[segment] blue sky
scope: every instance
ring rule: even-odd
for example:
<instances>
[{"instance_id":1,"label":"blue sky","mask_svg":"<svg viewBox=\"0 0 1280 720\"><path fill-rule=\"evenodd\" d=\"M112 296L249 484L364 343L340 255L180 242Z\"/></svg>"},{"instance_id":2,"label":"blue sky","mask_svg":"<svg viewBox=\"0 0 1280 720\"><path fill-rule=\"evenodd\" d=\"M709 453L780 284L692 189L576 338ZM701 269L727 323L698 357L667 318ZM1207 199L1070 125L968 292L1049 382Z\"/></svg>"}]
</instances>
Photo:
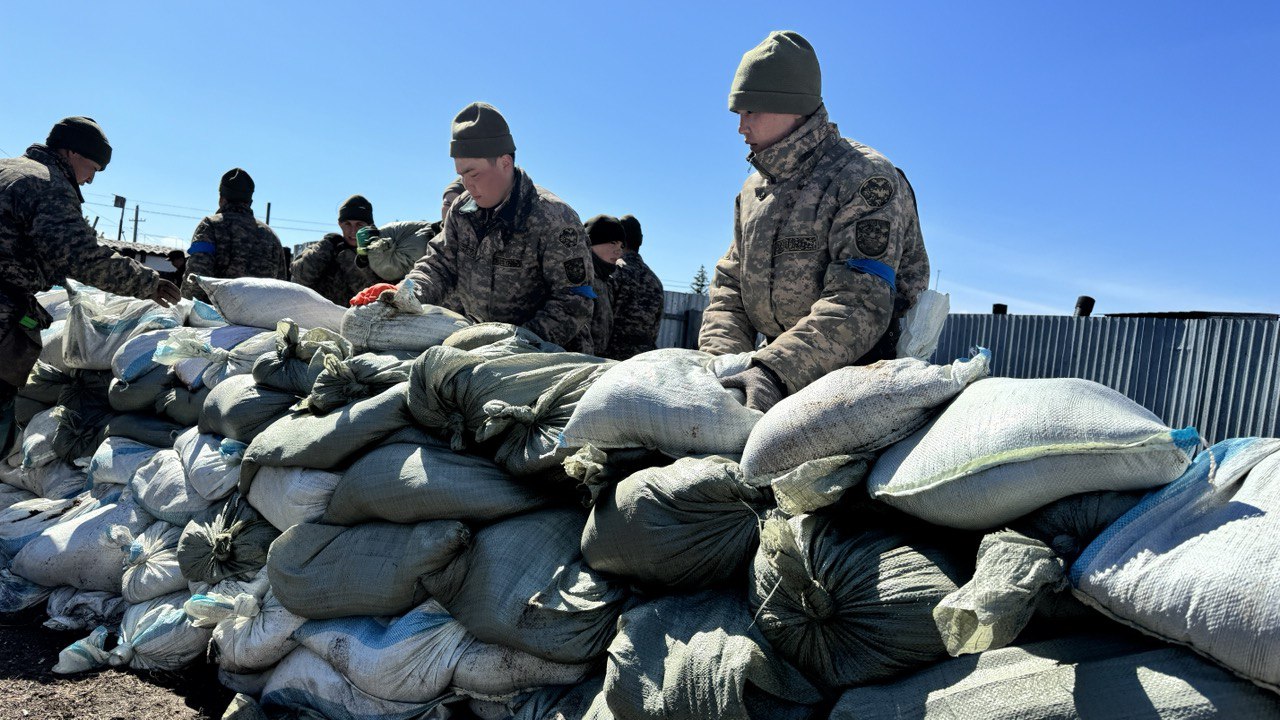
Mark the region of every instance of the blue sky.
<instances>
[{"instance_id":1,"label":"blue sky","mask_svg":"<svg viewBox=\"0 0 1280 720\"><path fill-rule=\"evenodd\" d=\"M448 149L450 120L467 103L480 99L498 106L512 125L520 166L582 215L634 213L645 226L644 254L669 289L684 290L700 264L710 271L730 242L733 199L749 169L726 94L739 58L773 29L797 29L815 45L823 68L825 104L844 134L878 149L907 172L917 192L924 235L940 291L950 293L953 311L985 312L1001 301L1014 313L1069 313L1080 293L1097 297L1097 312L1188 310L1279 312L1280 169L1280 2L856 2L816 3L487 3L332 3L6 3L0 6L0 152L18 155L62 116L85 113L101 121L116 151L110 166L86 191L89 212L112 234L119 217L109 196L123 195L142 209L141 240L185 246L200 216L215 211L217 178L229 167L243 166L256 178L258 215L272 202L272 223L286 245L308 241L336 228L337 207L353 192L370 197L378 222L437 217L440 191L453 175Z\"/></svg>"}]
</instances>

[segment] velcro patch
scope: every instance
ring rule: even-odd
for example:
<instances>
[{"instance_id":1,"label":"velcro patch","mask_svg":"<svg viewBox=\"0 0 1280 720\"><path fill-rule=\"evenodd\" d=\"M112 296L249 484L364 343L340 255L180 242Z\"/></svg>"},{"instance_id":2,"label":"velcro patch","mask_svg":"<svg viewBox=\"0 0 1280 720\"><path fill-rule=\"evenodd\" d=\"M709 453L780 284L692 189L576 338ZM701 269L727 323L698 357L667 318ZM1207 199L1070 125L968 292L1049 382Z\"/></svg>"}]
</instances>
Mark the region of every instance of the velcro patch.
<instances>
[{"instance_id":1,"label":"velcro patch","mask_svg":"<svg viewBox=\"0 0 1280 720\"><path fill-rule=\"evenodd\" d=\"M565 227L558 236L558 242L567 247L573 247L581 242L578 231L571 227Z\"/></svg>"},{"instance_id":2,"label":"velcro patch","mask_svg":"<svg viewBox=\"0 0 1280 720\"><path fill-rule=\"evenodd\" d=\"M497 267L516 268L522 267L522 263L517 259L503 257L495 253L492 258L493 265Z\"/></svg>"},{"instance_id":3,"label":"velcro patch","mask_svg":"<svg viewBox=\"0 0 1280 720\"><path fill-rule=\"evenodd\" d=\"M859 251L868 258L877 258L885 254L889 246L891 234L891 222L881 219L866 219L857 221L855 228L855 240Z\"/></svg>"},{"instance_id":4,"label":"velcro patch","mask_svg":"<svg viewBox=\"0 0 1280 720\"><path fill-rule=\"evenodd\" d=\"M774 255L798 252L812 252L818 250L818 242L816 236L812 235L805 235L803 236L786 236L778 238L774 245Z\"/></svg>"},{"instance_id":5,"label":"velcro patch","mask_svg":"<svg viewBox=\"0 0 1280 720\"><path fill-rule=\"evenodd\" d=\"M573 258L575 259L566 260L563 265L567 279L571 284L580 285L586 281L586 274L585 261L581 258Z\"/></svg>"},{"instance_id":6,"label":"velcro patch","mask_svg":"<svg viewBox=\"0 0 1280 720\"><path fill-rule=\"evenodd\" d=\"M860 186L859 193L871 208L879 208L888 203L893 198L893 185L888 178L881 176L874 176L869 178Z\"/></svg>"}]
</instances>

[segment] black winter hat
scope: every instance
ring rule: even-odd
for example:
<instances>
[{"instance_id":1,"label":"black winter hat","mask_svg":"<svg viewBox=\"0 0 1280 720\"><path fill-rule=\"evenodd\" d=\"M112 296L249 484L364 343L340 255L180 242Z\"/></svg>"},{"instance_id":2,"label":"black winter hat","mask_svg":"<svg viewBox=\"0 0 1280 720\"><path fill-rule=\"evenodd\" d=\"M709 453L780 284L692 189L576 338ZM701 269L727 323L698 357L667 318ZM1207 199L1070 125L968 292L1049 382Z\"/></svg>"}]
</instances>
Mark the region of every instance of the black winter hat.
<instances>
[{"instance_id":1,"label":"black winter hat","mask_svg":"<svg viewBox=\"0 0 1280 720\"><path fill-rule=\"evenodd\" d=\"M340 208L338 219L339 223L350 220L355 220L362 221L370 225L374 225L372 206L370 202L364 197L358 194L352 196L345 201Z\"/></svg>"},{"instance_id":2,"label":"black winter hat","mask_svg":"<svg viewBox=\"0 0 1280 720\"><path fill-rule=\"evenodd\" d=\"M442 199L451 194L455 194L459 195L465 192L465 187L460 178L454 180L446 186L442 195Z\"/></svg>"},{"instance_id":3,"label":"black winter hat","mask_svg":"<svg viewBox=\"0 0 1280 720\"><path fill-rule=\"evenodd\" d=\"M589 239L589 245L603 244L615 242L625 243L627 236L622 224L617 218L606 215L598 215L586 221L585 226Z\"/></svg>"},{"instance_id":4,"label":"black winter hat","mask_svg":"<svg viewBox=\"0 0 1280 720\"><path fill-rule=\"evenodd\" d=\"M516 149L508 124L496 108L486 103L477 102L469 105L459 112L452 124L450 158L495 158L514 153Z\"/></svg>"},{"instance_id":5,"label":"black winter hat","mask_svg":"<svg viewBox=\"0 0 1280 720\"><path fill-rule=\"evenodd\" d=\"M222 177L219 186L219 196L231 202L251 202L255 188L254 182L248 173L240 168L233 168L225 173Z\"/></svg>"},{"instance_id":6,"label":"black winter hat","mask_svg":"<svg viewBox=\"0 0 1280 720\"><path fill-rule=\"evenodd\" d=\"M618 219L625 231L626 237L625 246L631 249L638 250L641 246L643 240L641 226L637 218L633 215L627 214Z\"/></svg>"},{"instance_id":7,"label":"black winter hat","mask_svg":"<svg viewBox=\"0 0 1280 720\"><path fill-rule=\"evenodd\" d=\"M52 127L45 144L52 149L62 149L75 152L96 163L104 170L111 158L112 149L102 129L91 117L74 116L62 119Z\"/></svg>"}]
</instances>

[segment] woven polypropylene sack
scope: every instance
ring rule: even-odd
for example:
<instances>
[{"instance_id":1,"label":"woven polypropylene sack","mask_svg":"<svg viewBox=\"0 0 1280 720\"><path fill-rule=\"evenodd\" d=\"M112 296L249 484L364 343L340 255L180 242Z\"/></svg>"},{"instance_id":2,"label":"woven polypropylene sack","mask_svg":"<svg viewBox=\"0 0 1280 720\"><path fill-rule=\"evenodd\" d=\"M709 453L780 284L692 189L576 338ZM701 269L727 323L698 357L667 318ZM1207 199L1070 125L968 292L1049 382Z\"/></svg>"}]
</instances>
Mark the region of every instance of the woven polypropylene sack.
<instances>
[{"instance_id":1,"label":"woven polypropylene sack","mask_svg":"<svg viewBox=\"0 0 1280 720\"><path fill-rule=\"evenodd\" d=\"M410 364L390 355L368 353L345 359L330 355L323 358L323 368L316 377L309 394L301 406L314 413L323 414L356 401L376 395L400 383L408 380Z\"/></svg>"},{"instance_id":2,"label":"woven polypropylene sack","mask_svg":"<svg viewBox=\"0 0 1280 720\"><path fill-rule=\"evenodd\" d=\"M210 297L213 305L229 324L249 326L274 330L280 320L291 319L303 328L323 328L340 333L344 308L334 304L310 288L283 280L263 278L245 278L227 279L191 276Z\"/></svg>"},{"instance_id":3,"label":"woven polypropylene sack","mask_svg":"<svg viewBox=\"0 0 1280 720\"><path fill-rule=\"evenodd\" d=\"M177 559L182 573L188 580L215 583L228 579L247 579L257 574L266 563L269 548L280 532L237 495L232 495L222 506L216 515L208 522L190 521L183 530L177 549Z\"/></svg>"},{"instance_id":4,"label":"woven polypropylene sack","mask_svg":"<svg viewBox=\"0 0 1280 720\"><path fill-rule=\"evenodd\" d=\"M125 613L121 624L118 644L110 653L109 664L114 667L128 666L137 670L173 671L183 668L204 654L211 634L210 629L194 627L182 606L190 594L183 590L131 606Z\"/></svg>"},{"instance_id":5,"label":"woven polypropylene sack","mask_svg":"<svg viewBox=\"0 0 1280 720\"><path fill-rule=\"evenodd\" d=\"M601 449L636 447L656 449L674 456L705 454L741 454L752 429L763 414L747 406L742 391L723 388L719 380L748 369L750 354L714 356L694 350L661 349L640 354L611 367L583 396L562 434L563 442L572 447L580 447L589 443Z\"/></svg>"},{"instance_id":6,"label":"woven polypropylene sack","mask_svg":"<svg viewBox=\"0 0 1280 720\"><path fill-rule=\"evenodd\" d=\"M455 332L444 341L443 345L479 354L488 359L530 352L565 352L564 348L541 338L535 333L522 326L496 322L486 322L473 325Z\"/></svg>"},{"instance_id":7,"label":"woven polypropylene sack","mask_svg":"<svg viewBox=\"0 0 1280 720\"><path fill-rule=\"evenodd\" d=\"M183 320L181 308L173 307L164 308L152 301L112 295L104 301L90 294L75 292L70 300L72 306L67 318L63 336L63 359L68 367L78 369L111 370L113 355L133 337L152 330L171 329L180 326Z\"/></svg>"},{"instance_id":8,"label":"woven polypropylene sack","mask_svg":"<svg viewBox=\"0 0 1280 720\"><path fill-rule=\"evenodd\" d=\"M386 292L375 302L347 309L342 320L342 334L353 342L357 352L385 350L410 350L421 352L442 342L454 332L469 325L465 318L445 308L420 303L415 296L412 281L404 281L395 292Z\"/></svg>"},{"instance_id":9,"label":"woven polypropylene sack","mask_svg":"<svg viewBox=\"0 0 1280 720\"><path fill-rule=\"evenodd\" d=\"M165 449L158 452L145 464L136 471L129 483L129 487L139 505L151 515L174 525L181 526L212 508L217 502L201 495L190 482L178 453L172 449Z\"/></svg>"},{"instance_id":10,"label":"woven polypropylene sack","mask_svg":"<svg viewBox=\"0 0 1280 720\"><path fill-rule=\"evenodd\" d=\"M55 590L50 594L46 607L48 618L42 626L57 632L65 632L90 630L100 625L118 626L129 604L119 593L79 590L72 587L63 587Z\"/></svg>"},{"instance_id":11,"label":"woven polypropylene sack","mask_svg":"<svg viewBox=\"0 0 1280 720\"><path fill-rule=\"evenodd\" d=\"M780 401L755 425L743 451L742 466L749 477L786 471L809 461L836 455L878 452L921 428L940 406L948 402L972 382L988 375L989 353L984 350L968 360L958 360L949 365L935 365L913 358L880 361L871 365L840 368L820 378L794 394Z\"/></svg>"},{"instance_id":12,"label":"woven polypropylene sack","mask_svg":"<svg viewBox=\"0 0 1280 720\"><path fill-rule=\"evenodd\" d=\"M212 643L216 651L216 660L222 669L240 673L265 670L275 665L299 645L292 634L308 621L284 608L270 591L260 602L251 595L243 594L234 597L232 614L217 623L213 630Z\"/></svg>"},{"instance_id":13,"label":"woven polypropylene sack","mask_svg":"<svg viewBox=\"0 0 1280 720\"><path fill-rule=\"evenodd\" d=\"M1280 592L1275 581L1280 555L1280 440L1248 438L1224 441L1201 453L1187 473L1173 484L1149 496L1100 535L1072 566L1070 578L1082 600L1113 618L1161 638L1190 647L1239 674L1274 690L1280 690Z\"/></svg>"},{"instance_id":14,"label":"woven polypropylene sack","mask_svg":"<svg viewBox=\"0 0 1280 720\"><path fill-rule=\"evenodd\" d=\"M92 456L87 472L89 481L95 484L127 484L140 467L146 464L161 449L127 438L111 436L106 438Z\"/></svg>"},{"instance_id":15,"label":"woven polypropylene sack","mask_svg":"<svg viewBox=\"0 0 1280 720\"><path fill-rule=\"evenodd\" d=\"M1149 489L1169 483L1183 473L1200 438L1192 427L1174 432L1151 413L1119 393L1094 382L1077 379L1023 379L989 378L971 384L931 423L883 453L866 481L873 497L936 525L970 529L993 528L1069 495L1092 491Z\"/></svg>"},{"instance_id":16,"label":"woven polypropylene sack","mask_svg":"<svg viewBox=\"0 0 1280 720\"><path fill-rule=\"evenodd\" d=\"M111 358L111 368L113 376L122 382L131 383L162 368L154 359L156 348L176 332L182 332L178 327L150 331L136 335L120 346Z\"/></svg>"},{"instance_id":17,"label":"woven polypropylene sack","mask_svg":"<svg viewBox=\"0 0 1280 720\"><path fill-rule=\"evenodd\" d=\"M87 477L85 471L67 462L59 460L36 468L13 467L0 462L0 481L9 486L29 491L37 496L47 498L67 498L77 495L86 489Z\"/></svg>"},{"instance_id":18,"label":"woven polypropylene sack","mask_svg":"<svg viewBox=\"0 0 1280 720\"><path fill-rule=\"evenodd\" d=\"M425 253L427 244L437 231L433 223L425 221L402 221L385 224L378 228L380 236L372 239L367 249L368 266L381 278L387 282L398 283L411 271L416 263Z\"/></svg>"},{"instance_id":19,"label":"woven polypropylene sack","mask_svg":"<svg viewBox=\"0 0 1280 720\"><path fill-rule=\"evenodd\" d=\"M515 695L550 685L570 685L584 679L599 663L593 662L571 664L551 661L506 646L475 641L471 643L459 657L454 672L452 686L462 694L474 698L514 698Z\"/></svg>"},{"instance_id":20,"label":"woven polypropylene sack","mask_svg":"<svg viewBox=\"0 0 1280 720\"><path fill-rule=\"evenodd\" d=\"M594 505L582 535L581 548L586 564L599 571L622 576L632 581L671 588L698 589L714 587L742 577L758 545L760 516L773 505L767 491L745 484L739 464L718 456L704 459L684 458L669 466L638 471L602 493Z\"/></svg>"},{"instance_id":21,"label":"woven polypropylene sack","mask_svg":"<svg viewBox=\"0 0 1280 720\"><path fill-rule=\"evenodd\" d=\"M256 383L261 387L290 393L300 397L308 395L316 378L324 367L324 358L330 356L346 360L351 354L351 343L336 332L322 328L303 330L293 321L280 321L276 331L276 351L259 357L253 366L252 374Z\"/></svg>"},{"instance_id":22,"label":"woven polypropylene sack","mask_svg":"<svg viewBox=\"0 0 1280 720\"><path fill-rule=\"evenodd\" d=\"M201 433L198 427L191 427L181 434L174 443L174 450L178 454L189 484L201 496L210 501L220 500L228 496L236 487L239 476L239 460L228 457L221 449L225 439L217 435Z\"/></svg>"},{"instance_id":23,"label":"woven polypropylene sack","mask_svg":"<svg viewBox=\"0 0 1280 720\"><path fill-rule=\"evenodd\" d=\"M14 557L11 568L14 573L32 582L49 587L68 585L82 589L119 592L121 588L125 548L134 536L152 523L154 519L134 502L130 492L121 495L117 503L102 506L89 513L47 528L25 545Z\"/></svg>"},{"instance_id":24,"label":"woven polypropylene sack","mask_svg":"<svg viewBox=\"0 0 1280 720\"><path fill-rule=\"evenodd\" d=\"M174 387L168 389L156 396L153 406L156 413L169 419L180 425L187 427L197 427L202 410L210 390L207 386L195 391L190 390L185 387Z\"/></svg>"},{"instance_id":25,"label":"woven polypropylene sack","mask_svg":"<svg viewBox=\"0 0 1280 720\"><path fill-rule=\"evenodd\" d=\"M127 438L159 448L171 448L177 437L186 427L166 418L140 413L127 413L113 416L105 428L105 436Z\"/></svg>"},{"instance_id":26,"label":"woven polypropylene sack","mask_svg":"<svg viewBox=\"0 0 1280 720\"><path fill-rule=\"evenodd\" d=\"M148 410L154 407L157 399L169 386L172 380L167 367L158 366L153 369L127 382L117 378L113 379L109 385L107 399L111 408L117 412L134 412Z\"/></svg>"},{"instance_id":27,"label":"woven polypropylene sack","mask_svg":"<svg viewBox=\"0 0 1280 720\"><path fill-rule=\"evenodd\" d=\"M257 472L246 497L250 504L281 532L297 524L317 522L324 516L342 475L322 470L282 467L260 467Z\"/></svg>"},{"instance_id":28,"label":"woven polypropylene sack","mask_svg":"<svg viewBox=\"0 0 1280 720\"><path fill-rule=\"evenodd\" d=\"M127 602L134 604L182 590L187 589L187 580L183 576L178 563L177 550L182 528L161 520L154 523L132 540L126 554L121 593Z\"/></svg>"},{"instance_id":29,"label":"woven polypropylene sack","mask_svg":"<svg viewBox=\"0 0 1280 720\"><path fill-rule=\"evenodd\" d=\"M262 692L260 703L268 717L332 718L339 720L443 720L453 716L442 704L449 696L438 697L427 703L405 703L382 699L361 691L323 659L306 648L299 647L287 656L272 672Z\"/></svg>"},{"instance_id":30,"label":"woven polypropylene sack","mask_svg":"<svg viewBox=\"0 0 1280 720\"><path fill-rule=\"evenodd\" d=\"M248 443L275 421L289 414L291 407L298 402L298 397L290 393L264 388L257 385L251 375L237 375L222 382L207 395L201 414L199 426L201 433L211 433Z\"/></svg>"},{"instance_id":31,"label":"woven polypropylene sack","mask_svg":"<svg viewBox=\"0 0 1280 720\"><path fill-rule=\"evenodd\" d=\"M60 499L34 498L18 501L0 510L0 562L5 564L29 542L46 529L60 522L94 510L101 506L100 501L85 492L72 498Z\"/></svg>"}]
</instances>

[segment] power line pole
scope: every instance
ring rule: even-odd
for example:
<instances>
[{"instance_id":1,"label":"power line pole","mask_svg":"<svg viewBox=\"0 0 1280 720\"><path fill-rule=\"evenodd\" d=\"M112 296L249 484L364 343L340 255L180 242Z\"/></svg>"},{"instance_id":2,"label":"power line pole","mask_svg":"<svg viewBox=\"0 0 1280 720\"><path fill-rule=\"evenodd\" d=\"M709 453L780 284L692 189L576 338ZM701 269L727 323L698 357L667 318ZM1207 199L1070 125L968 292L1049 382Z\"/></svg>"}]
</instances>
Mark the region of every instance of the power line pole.
<instances>
[{"instance_id":1,"label":"power line pole","mask_svg":"<svg viewBox=\"0 0 1280 720\"><path fill-rule=\"evenodd\" d=\"M135 214L133 230L133 237L132 241L135 245L137 242L138 231L139 217L139 205L135 203Z\"/></svg>"},{"instance_id":2,"label":"power line pole","mask_svg":"<svg viewBox=\"0 0 1280 720\"><path fill-rule=\"evenodd\" d=\"M266 216L264 222L264 224L270 225L271 205L270 201L266 205Z\"/></svg>"}]
</instances>

